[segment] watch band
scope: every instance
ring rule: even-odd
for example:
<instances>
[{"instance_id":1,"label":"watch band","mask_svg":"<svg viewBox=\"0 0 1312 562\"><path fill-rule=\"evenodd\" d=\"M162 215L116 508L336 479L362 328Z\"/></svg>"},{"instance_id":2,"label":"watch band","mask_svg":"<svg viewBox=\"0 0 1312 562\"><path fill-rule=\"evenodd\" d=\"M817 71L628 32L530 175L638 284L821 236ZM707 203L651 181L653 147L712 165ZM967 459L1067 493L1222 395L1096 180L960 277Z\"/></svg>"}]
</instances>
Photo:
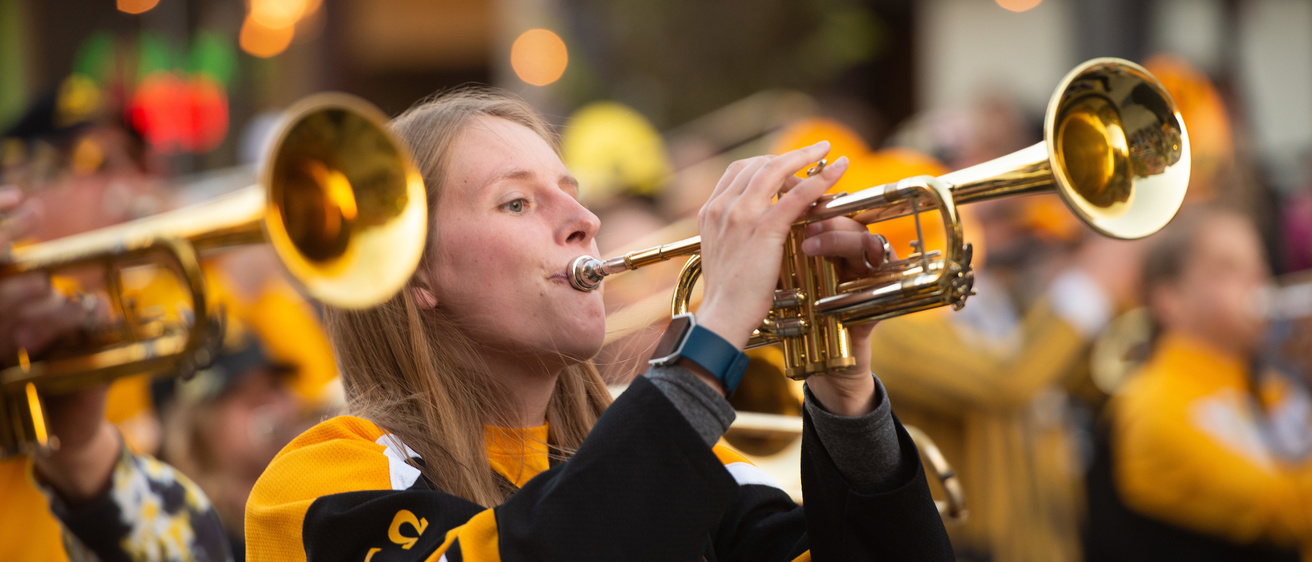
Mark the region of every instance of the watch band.
<instances>
[{"instance_id":1,"label":"watch band","mask_svg":"<svg viewBox=\"0 0 1312 562\"><path fill-rule=\"evenodd\" d=\"M741 381L749 362L747 355L714 332L699 325L694 325L685 339L678 355L699 365L722 383L726 392L726 396L732 395Z\"/></svg>"}]
</instances>

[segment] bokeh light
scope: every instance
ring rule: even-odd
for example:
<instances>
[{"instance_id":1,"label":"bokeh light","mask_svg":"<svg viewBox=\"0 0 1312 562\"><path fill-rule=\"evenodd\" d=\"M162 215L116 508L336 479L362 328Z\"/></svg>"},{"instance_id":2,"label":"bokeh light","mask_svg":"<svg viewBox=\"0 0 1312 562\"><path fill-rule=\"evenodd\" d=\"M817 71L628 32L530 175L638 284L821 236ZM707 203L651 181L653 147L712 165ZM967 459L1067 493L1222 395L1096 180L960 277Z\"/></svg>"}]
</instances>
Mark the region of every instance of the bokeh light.
<instances>
[{"instance_id":1,"label":"bokeh light","mask_svg":"<svg viewBox=\"0 0 1312 562\"><path fill-rule=\"evenodd\" d=\"M165 154L173 154L178 152L183 127L188 122L186 92L185 85L175 73L160 71L147 76L138 85L128 109L129 115L134 127L142 133L155 150Z\"/></svg>"},{"instance_id":2,"label":"bokeh light","mask_svg":"<svg viewBox=\"0 0 1312 562\"><path fill-rule=\"evenodd\" d=\"M307 0L251 0L249 17L267 28L280 29L292 26L305 14L307 7Z\"/></svg>"},{"instance_id":3,"label":"bokeh light","mask_svg":"<svg viewBox=\"0 0 1312 562\"><path fill-rule=\"evenodd\" d=\"M116 5L118 10L130 14L139 14L147 11L153 8L158 4L159 0L117 0Z\"/></svg>"},{"instance_id":4,"label":"bokeh light","mask_svg":"<svg viewBox=\"0 0 1312 562\"><path fill-rule=\"evenodd\" d=\"M1037 6L1041 3L1041 0L995 0L998 5L1003 8L1013 12L1022 12L1027 11Z\"/></svg>"},{"instance_id":5,"label":"bokeh light","mask_svg":"<svg viewBox=\"0 0 1312 562\"><path fill-rule=\"evenodd\" d=\"M294 26L288 26L280 28L273 28L263 25L252 17L247 17L243 23L239 36L239 43L243 51L257 57L266 58L282 53L291 43L294 33Z\"/></svg>"},{"instance_id":6,"label":"bokeh light","mask_svg":"<svg viewBox=\"0 0 1312 562\"><path fill-rule=\"evenodd\" d=\"M229 123L227 95L220 83L205 75L186 76L178 72L159 71L145 77L138 86L129 104L128 115L136 129L140 131L155 150L165 154L175 154L180 152L199 153L209 152L218 146L226 135Z\"/></svg>"},{"instance_id":7,"label":"bokeh light","mask_svg":"<svg viewBox=\"0 0 1312 562\"><path fill-rule=\"evenodd\" d=\"M554 32L544 29L532 29L523 33L514 41L511 51L511 65L517 76L526 83L537 86L544 86L555 82L563 75L568 63L568 53L564 41Z\"/></svg>"}]
</instances>

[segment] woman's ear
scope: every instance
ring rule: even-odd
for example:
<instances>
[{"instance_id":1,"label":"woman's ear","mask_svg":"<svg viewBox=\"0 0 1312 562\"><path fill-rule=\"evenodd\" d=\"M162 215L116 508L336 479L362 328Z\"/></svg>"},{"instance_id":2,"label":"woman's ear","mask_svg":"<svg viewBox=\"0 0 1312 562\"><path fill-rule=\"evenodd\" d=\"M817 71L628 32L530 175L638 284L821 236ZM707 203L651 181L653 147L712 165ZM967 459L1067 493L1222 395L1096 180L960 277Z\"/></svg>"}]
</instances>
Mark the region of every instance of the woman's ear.
<instances>
[{"instance_id":1,"label":"woman's ear","mask_svg":"<svg viewBox=\"0 0 1312 562\"><path fill-rule=\"evenodd\" d=\"M427 289L416 286L411 288L412 296L421 308L431 309L436 308L438 302L436 297Z\"/></svg>"},{"instance_id":2,"label":"woman's ear","mask_svg":"<svg viewBox=\"0 0 1312 562\"><path fill-rule=\"evenodd\" d=\"M420 308L429 309L437 308L438 300L433 291L428 288L431 287L429 271L421 266L416 270L414 278L409 287L412 297Z\"/></svg>"}]
</instances>

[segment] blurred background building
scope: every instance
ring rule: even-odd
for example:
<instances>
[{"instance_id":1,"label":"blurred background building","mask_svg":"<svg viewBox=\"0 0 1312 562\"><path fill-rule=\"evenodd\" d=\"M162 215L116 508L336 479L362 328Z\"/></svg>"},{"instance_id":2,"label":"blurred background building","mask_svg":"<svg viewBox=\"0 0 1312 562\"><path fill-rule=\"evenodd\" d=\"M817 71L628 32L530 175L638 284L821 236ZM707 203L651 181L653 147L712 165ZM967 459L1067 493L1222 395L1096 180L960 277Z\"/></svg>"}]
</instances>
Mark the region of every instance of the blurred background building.
<instances>
[{"instance_id":1,"label":"blurred background building","mask_svg":"<svg viewBox=\"0 0 1312 562\"><path fill-rule=\"evenodd\" d=\"M173 135L178 174L239 163L242 134L262 115L311 92L329 89L361 94L393 114L436 90L470 82L489 83L521 93L559 120L587 102L602 99L623 102L664 131L765 88L793 88L818 96L834 111L861 106L861 122L849 123L878 147L896 127L917 112L966 108L983 88L1013 95L1031 120L1040 115L1055 82L1077 62L1097 56L1118 56L1140 61L1159 52L1174 52L1214 79L1262 173L1282 190L1303 184L1312 125L1312 6L1293 0L998 0L881 0L735 1L455 0L440 2L413 0L146 0L41 2L6 0L0 3L0 122L9 123L37 94L55 89L71 75L81 75L135 102L180 111L183 104L204 120ZM160 131L153 137L166 146L171 135Z\"/></svg>"}]
</instances>

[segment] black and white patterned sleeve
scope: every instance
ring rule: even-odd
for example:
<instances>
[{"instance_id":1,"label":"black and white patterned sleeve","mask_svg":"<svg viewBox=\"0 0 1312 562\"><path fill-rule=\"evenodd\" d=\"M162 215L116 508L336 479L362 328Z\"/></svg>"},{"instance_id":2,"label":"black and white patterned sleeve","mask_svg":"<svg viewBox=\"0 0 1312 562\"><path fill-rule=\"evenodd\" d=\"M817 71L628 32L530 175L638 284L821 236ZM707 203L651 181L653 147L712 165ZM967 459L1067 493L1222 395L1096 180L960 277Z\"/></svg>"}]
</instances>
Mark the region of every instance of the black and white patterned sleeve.
<instances>
[{"instance_id":1,"label":"black and white patterned sleeve","mask_svg":"<svg viewBox=\"0 0 1312 562\"><path fill-rule=\"evenodd\" d=\"M113 470L110 488L105 494L86 503L68 506L51 490L43 487L53 513L61 523L65 548L70 560L129 561L227 561L232 559L227 540L217 514L208 498L195 483L172 467L148 455L134 455L125 446Z\"/></svg>"}]
</instances>

